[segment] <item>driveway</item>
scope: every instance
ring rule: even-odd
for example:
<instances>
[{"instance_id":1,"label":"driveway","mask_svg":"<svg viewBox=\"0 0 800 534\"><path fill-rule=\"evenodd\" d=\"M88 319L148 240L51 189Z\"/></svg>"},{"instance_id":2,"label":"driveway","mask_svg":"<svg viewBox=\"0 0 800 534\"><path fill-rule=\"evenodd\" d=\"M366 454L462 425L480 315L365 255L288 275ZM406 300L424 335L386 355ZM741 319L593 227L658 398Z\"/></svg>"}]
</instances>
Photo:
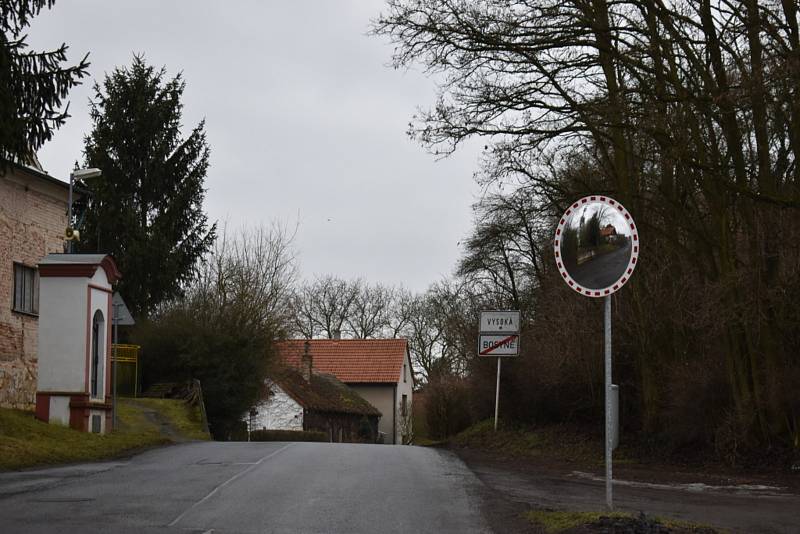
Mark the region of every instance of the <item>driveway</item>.
<instances>
[{"instance_id":1,"label":"driveway","mask_svg":"<svg viewBox=\"0 0 800 534\"><path fill-rule=\"evenodd\" d=\"M415 447L314 443L231 443L201 442L183 444L152 451L122 462L88 464L26 472L0 474L0 532L51 533L80 532L128 533L141 532L256 533L399 533L418 532L467 534L489 532L481 513L481 483L457 457L446 451Z\"/></svg>"}]
</instances>

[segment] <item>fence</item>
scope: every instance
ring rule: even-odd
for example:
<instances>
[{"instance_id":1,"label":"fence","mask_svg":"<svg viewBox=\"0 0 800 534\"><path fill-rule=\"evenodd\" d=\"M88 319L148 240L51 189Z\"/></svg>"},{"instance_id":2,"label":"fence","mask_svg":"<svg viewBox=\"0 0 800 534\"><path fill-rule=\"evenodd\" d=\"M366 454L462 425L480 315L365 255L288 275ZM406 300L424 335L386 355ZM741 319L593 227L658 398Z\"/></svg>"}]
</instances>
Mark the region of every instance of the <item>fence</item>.
<instances>
[{"instance_id":1,"label":"fence","mask_svg":"<svg viewBox=\"0 0 800 534\"><path fill-rule=\"evenodd\" d=\"M118 395L135 397L140 393L139 370L138 364L139 358L140 346L129 344L112 344L112 366L115 359L117 363L117 373L116 382Z\"/></svg>"}]
</instances>

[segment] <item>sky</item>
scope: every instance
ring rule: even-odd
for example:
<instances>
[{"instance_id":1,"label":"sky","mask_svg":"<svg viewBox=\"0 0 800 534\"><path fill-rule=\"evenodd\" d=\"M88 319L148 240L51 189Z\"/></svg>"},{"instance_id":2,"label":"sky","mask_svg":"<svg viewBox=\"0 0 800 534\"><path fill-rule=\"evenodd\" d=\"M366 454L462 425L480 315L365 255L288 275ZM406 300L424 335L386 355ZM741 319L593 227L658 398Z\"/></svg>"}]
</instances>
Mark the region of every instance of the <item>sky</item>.
<instances>
[{"instance_id":1,"label":"sky","mask_svg":"<svg viewBox=\"0 0 800 534\"><path fill-rule=\"evenodd\" d=\"M182 71L185 82L183 123L186 134L204 117L211 154L205 208L211 219L234 228L279 222L297 228L295 243L303 276L332 275L406 287L417 292L452 272L460 254L458 244L471 230L472 206L481 191L472 178L478 163L478 143L467 144L449 158L437 159L405 134L416 108L433 104L436 84L419 69L397 70L390 67L392 47L386 39L367 35L370 23L385 7L381 0L247 1L230 2L141 0L134 1L61 0L34 19L28 33L31 50L52 49L66 41L72 64L89 51L91 77L69 94L71 118L38 153L45 171L65 181L75 162L82 161L83 137L92 129L87 110L93 84L117 66L130 65L134 53L143 54L149 65L166 66L169 77Z\"/></svg>"}]
</instances>

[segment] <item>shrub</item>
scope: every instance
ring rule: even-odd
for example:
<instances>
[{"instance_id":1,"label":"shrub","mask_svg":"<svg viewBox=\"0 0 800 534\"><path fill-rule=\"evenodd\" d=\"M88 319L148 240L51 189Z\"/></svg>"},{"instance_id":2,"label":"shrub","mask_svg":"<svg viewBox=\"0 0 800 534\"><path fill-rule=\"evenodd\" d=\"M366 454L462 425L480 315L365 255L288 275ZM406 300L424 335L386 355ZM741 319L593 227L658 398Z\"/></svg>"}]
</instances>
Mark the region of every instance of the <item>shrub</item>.
<instances>
[{"instance_id":1,"label":"shrub","mask_svg":"<svg viewBox=\"0 0 800 534\"><path fill-rule=\"evenodd\" d=\"M271 430L258 430L250 432L250 441L256 441L260 442L275 441L310 442L324 442L328 441L328 437L324 432L316 431Z\"/></svg>"}]
</instances>

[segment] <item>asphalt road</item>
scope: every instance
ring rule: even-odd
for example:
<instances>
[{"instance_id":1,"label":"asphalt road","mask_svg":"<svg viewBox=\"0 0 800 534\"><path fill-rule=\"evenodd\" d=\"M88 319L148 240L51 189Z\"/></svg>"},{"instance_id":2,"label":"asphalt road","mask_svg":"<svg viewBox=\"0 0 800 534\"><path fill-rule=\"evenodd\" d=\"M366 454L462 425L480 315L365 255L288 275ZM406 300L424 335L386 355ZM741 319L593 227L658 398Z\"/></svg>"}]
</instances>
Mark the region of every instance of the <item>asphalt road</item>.
<instances>
[{"instance_id":1,"label":"asphalt road","mask_svg":"<svg viewBox=\"0 0 800 534\"><path fill-rule=\"evenodd\" d=\"M43 470L0 474L0 533L157 533L178 532L219 533L400 533L419 532L467 534L490 531L481 514L480 483L460 459L445 451L417 447L308 443L228 443L206 442L183 444L151 451L126 461L89 464Z\"/></svg>"},{"instance_id":2,"label":"asphalt road","mask_svg":"<svg viewBox=\"0 0 800 534\"><path fill-rule=\"evenodd\" d=\"M576 267L569 273L577 283L586 288L591 289L599 289L607 287L617 280L624 271L630 259L631 243L628 239L625 246L615 251L598 256Z\"/></svg>"}]
</instances>

